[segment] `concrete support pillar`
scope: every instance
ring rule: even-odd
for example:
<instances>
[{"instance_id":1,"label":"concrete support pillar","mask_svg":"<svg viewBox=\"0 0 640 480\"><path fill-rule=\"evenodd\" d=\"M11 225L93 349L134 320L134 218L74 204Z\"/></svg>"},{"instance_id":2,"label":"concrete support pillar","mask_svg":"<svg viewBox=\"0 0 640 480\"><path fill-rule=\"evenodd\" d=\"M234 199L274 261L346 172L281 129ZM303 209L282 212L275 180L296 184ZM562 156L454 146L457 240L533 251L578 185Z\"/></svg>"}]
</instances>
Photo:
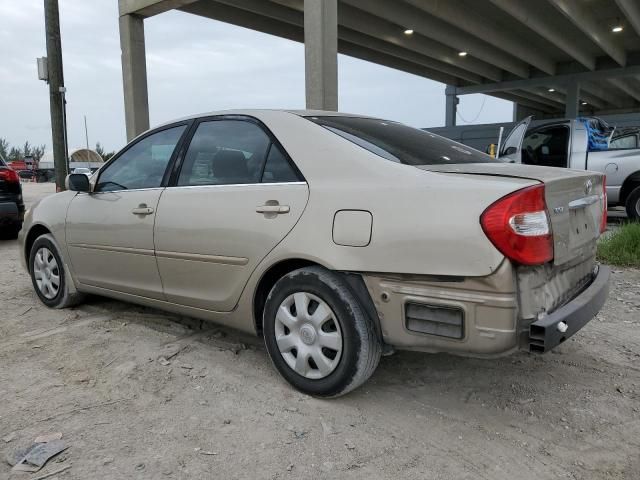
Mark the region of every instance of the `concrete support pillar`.
<instances>
[{"instance_id":1,"label":"concrete support pillar","mask_svg":"<svg viewBox=\"0 0 640 480\"><path fill-rule=\"evenodd\" d=\"M337 0L304 0L304 29L305 51L305 73L306 105L307 109L332 110L338 110L337 39Z\"/></svg>"},{"instance_id":2,"label":"concrete support pillar","mask_svg":"<svg viewBox=\"0 0 640 480\"><path fill-rule=\"evenodd\" d=\"M445 126L450 127L456 126L456 121L457 107L459 100L456 94L456 87L454 86L448 85L445 90L446 99L445 122Z\"/></svg>"},{"instance_id":3,"label":"concrete support pillar","mask_svg":"<svg viewBox=\"0 0 640 480\"><path fill-rule=\"evenodd\" d=\"M517 122L518 120L518 112L519 104L516 102L513 103L512 118L512 122Z\"/></svg>"},{"instance_id":4,"label":"concrete support pillar","mask_svg":"<svg viewBox=\"0 0 640 480\"><path fill-rule=\"evenodd\" d=\"M567 86L566 96L565 113L565 117L569 119L573 119L577 118L579 114L580 100L580 85L576 80L572 80Z\"/></svg>"},{"instance_id":5,"label":"concrete support pillar","mask_svg":"<svg viewBox=\"0 0 640 480\"><path fill-rule=\"evenodd\" d=\"M131 14L121 16L119 20L123 82L127 141L130 140L139 134L149 129L149 114L144 31L143 17Z\"/></svg>"}]
</instances>

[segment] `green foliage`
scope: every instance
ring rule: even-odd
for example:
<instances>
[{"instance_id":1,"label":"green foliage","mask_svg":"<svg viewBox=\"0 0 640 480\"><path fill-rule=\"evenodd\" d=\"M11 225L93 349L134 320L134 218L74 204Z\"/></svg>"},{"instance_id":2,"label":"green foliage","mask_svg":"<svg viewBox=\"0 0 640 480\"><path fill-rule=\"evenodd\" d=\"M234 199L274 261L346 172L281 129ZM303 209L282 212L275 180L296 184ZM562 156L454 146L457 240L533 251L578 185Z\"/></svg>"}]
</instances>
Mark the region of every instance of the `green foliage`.
<instances>
[{"instance_id":1,"label":"green foliage","mask_svg":"<svg viewBox=\"0 0 640 480\"><path fill-rule=\"evenodd\" d=\"M25 159L25 157L30 156L36 161L40 160L44 154L46 146L44 144L37 146L32 146L27 140L22 148L11 147L8 141L4 138L0 138L0 156L7 161L20 161Z\"/></svg>"},{"instance_id":2,"label":"green foliage","mask_svg":"<svg viewBox=\"0 0 640 480\"><path fill-rule=\"evenodd\" d=\"M4 159L6 160L8 156L9 150L9 142L4 138L0 138L0 158Z\"/></svg>"},{"instance_id":3,"label":"green foliage","mask_svg":"<svg viewBox=\"0 0 640 480\"><path fill-rule=\"evenodd\" d=\"M620 266L629 266L640 267L640 223L627 223L601 240L598 245L597 251L598 259L604 263Z\"/></svg>"},{"instance_id":4,"label":"green foliage","mask_svg":"<svg viewBox=\"0 0 640 480\"><path fill-rule=\"evenodd\" d=\"M115 153L116 152L106 152L100 143L101 142L97 142L95 147L95 151L102 157L105 162L109 160Z\"/></svg>"}]
</instances>

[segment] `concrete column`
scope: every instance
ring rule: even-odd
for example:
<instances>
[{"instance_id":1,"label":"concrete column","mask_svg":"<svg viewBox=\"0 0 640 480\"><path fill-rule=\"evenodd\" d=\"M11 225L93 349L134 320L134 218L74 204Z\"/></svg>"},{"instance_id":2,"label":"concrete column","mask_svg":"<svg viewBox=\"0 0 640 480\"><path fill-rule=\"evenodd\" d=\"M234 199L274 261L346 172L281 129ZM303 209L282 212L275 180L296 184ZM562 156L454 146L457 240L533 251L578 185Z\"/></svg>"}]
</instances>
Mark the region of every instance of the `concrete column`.
<instances>
[{"instance_id":1,"label":"concrete column","mask_svg":"<svg viewBox=\"0 0 640 480\"><path fill-rule=\"evenodd\" d=\"M337 42L337 0L304 0L304 28L305 50L305 73L306 105L307 109L338 110Z\"/></svg>"},{"instance_id":2,"label":"concrete column","mask_svg":"<svg viewBox=\"0 0 640 480\"><path fill-rule=\"evenodd\" d=\"M445 122L445 126L450 127L456 126L456 121L457 107L459 100L456 94L456 87L454 86L448 85L445 90L446 100Z\"/></svg>"},{"instance_id":3,"label":"concrete column","mask_svg":"<svg viewBox=\"0 0 640 480\"><path fill-rule=\"evenodd\" d=\"M144 31L143 17L131 14L121 16L119 21L123 83L127 140L130 140L139 134L149 129L149 114Z\"/></svg>"},{"instance_id":4,"label":"concrete column","mask_svg":"<svg viewBox=\"0 0 640 480\"><path fill-rule=\"evenodd\" d=\"M579 115L580 97L580 85L576 80L572 80L567 86L566 96L565 113L565 117L569 119L575 119Z\"/></svg>"}]
</instances>

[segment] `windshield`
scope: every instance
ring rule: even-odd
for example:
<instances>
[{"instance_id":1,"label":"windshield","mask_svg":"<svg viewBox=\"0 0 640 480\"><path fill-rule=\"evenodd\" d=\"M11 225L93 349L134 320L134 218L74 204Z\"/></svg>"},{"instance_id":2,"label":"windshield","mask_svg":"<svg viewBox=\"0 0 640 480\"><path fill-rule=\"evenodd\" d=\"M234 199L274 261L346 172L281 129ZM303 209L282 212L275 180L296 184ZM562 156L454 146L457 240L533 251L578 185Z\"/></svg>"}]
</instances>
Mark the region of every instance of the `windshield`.
<instances>
[{"instance_id":1,"label":"windshield","mask_svg":"<svg viewBox=\"0 0 640 480\"><path fill-rule=\"evenodd\" d=\"M369 151L391 161L409 165L431 165L496 162L493 158L474 149L432 133L391 121L377 119L339 116L312 116L306 118Z\"/></svg>"}]
</instances>

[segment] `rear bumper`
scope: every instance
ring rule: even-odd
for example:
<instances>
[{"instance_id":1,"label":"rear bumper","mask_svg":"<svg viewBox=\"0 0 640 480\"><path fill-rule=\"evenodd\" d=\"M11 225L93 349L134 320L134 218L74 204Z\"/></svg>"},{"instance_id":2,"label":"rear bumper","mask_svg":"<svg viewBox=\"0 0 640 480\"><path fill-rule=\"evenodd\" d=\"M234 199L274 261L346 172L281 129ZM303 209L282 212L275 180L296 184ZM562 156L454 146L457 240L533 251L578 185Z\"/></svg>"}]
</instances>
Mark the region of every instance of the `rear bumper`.
<instances>
[{"instance_id":1,"label":"rear bumper","mask_svg":"<svg viewBox=\"0 0 640 480\"><path fill-rule=\"evenodd\" d=\"M572 300L552 313L530 324L529 331L529 351L543 353L552 349L570 337L583 327L597 314L604 304L608 296L609 286L610 269L605 266L598 266L591 282L583 291Z\"/></svg>"}]
</instances>

